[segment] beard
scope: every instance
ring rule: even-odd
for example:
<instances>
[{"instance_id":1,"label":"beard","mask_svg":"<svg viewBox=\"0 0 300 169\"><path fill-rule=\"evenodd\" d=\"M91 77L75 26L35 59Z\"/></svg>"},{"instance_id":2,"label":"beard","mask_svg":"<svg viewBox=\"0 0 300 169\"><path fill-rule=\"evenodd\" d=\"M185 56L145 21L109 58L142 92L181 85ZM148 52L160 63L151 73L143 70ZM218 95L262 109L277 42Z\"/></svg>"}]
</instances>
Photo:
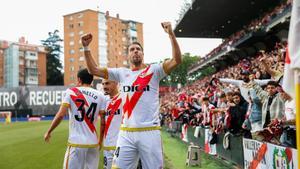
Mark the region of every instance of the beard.
<instances>
[{"instance_id":1,"label":"beard","mask_svg":"<svg viewBox=\"0 0 300 169\"><path fill-rule=\"evenodd\" d=\"M136 66L138 66L142 64L142 60L140 59L131 59L131 63Z\"/></svg>"},{"instance_id":2,"label":"beard","mask_svg":"<svg viewBox=\"0 0 300 169\"><path fill-rule=\"evenodd\" d=\"M104 90L104 95L109 95L109 91Z\"/></svg>"}]
</instances>

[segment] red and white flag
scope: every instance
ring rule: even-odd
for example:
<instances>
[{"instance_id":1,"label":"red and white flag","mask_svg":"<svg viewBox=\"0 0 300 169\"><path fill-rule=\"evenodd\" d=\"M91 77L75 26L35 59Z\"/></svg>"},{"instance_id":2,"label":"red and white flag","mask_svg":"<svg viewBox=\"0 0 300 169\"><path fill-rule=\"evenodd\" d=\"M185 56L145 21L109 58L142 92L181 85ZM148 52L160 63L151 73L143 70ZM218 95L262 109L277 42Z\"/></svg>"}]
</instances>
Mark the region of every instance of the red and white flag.
<instances>
[{"instance_id":1,"label":"red and white flag","mask_svg":"<svg viewBox=\"0 0 300 169\"><path fill-rule=\"evenodd\" d=\"M292 11L290 24L288 41L288 45L286 55L285 65L283 81L283 89L291 96L292 96L294 100L296 96L295 89L295 71L296 69L300 69L300 0L293 0Z\"/></svg>"}]
</instances>

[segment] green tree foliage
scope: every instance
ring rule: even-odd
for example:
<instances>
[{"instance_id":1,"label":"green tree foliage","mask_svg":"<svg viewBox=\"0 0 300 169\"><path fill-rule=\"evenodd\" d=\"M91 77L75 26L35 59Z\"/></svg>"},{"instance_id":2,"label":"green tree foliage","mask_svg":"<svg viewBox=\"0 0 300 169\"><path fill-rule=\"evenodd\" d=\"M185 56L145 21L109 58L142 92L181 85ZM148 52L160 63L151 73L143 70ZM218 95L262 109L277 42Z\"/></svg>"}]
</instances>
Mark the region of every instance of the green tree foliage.
<instances>
[{"instance_id":1,"label":"green tree foliage","mask_svg":"<svg viewBox=\"0 0 300 169\"><path fill-rule=\"evenodd\" d=\"M207 66L189 75L188 80L188 81L192 83L193 82L200 79L205 78L203 77L208 76L214 74L216 72L216 68L213 66Z\"/></svg>"},{"instance_id":2,"label":"green tree foliage","mask_svg":"<svg viewBox=\"0 0 300 169\"><path fill-rule=\"evenodd\" d=\"M62 53L61 49L62 49L61 43L63 40L59 37L58 33L60 32L57 30L53 31L55 32L49 32L48 34L49 36L46 40L42 40L42 45L46 47L47 53L46 58L47 56L47 69L46 67L47 73L47 85L63 85L64 83L63 75L62 70L62 64L60 61L60 54Z\"/></svg>"},{"instance_id":3,"label":"green tree foliage","mask_svg":"<svg viewBox=\"0 0 300 169\"><path fill-rule=\"evenodd\" d=\"M186 53L182 55L182 62L179 66L175 68L170 75L166 77L161 81L161 85L175 86L179 83L184 86L187 82L188 78L187 73L191 65L197 62L199 58L200 57L195 56L191 56L190 53Z\"/></svg>"}]
</instances>

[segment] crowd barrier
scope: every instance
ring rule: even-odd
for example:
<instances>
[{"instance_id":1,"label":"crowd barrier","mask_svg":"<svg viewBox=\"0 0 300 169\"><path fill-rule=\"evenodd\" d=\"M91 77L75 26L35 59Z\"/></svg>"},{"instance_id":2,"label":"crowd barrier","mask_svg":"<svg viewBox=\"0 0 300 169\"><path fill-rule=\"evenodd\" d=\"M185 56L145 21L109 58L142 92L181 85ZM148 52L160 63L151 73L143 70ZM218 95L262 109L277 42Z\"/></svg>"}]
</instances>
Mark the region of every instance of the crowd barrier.
<instances>
[{"instance_id":1,"label":"crowd barrier","mask_svg":"<svg viewBox=\"0 0 300 169\"><path fill-rule=\"evenodd\" d=\"M231 163L236 165L242 168L249 169L253 169L257 168L262 169L276 168L287 169L296 169L298 165L297 160L297 150L292 148L275 145L270 143L266 143L250 139L246 139L241 135L236 135L221 133L217 135L217 141L214 148L216 152L215 155L222 159L224 159ZM199 131L195 133L196 128L189 126L187 129L187 136L188 144L193 144L199 146L206 153L208 141L206 136L209 129L202 128L198 128ZM181 124L179 122L173 122L173 130L168 130L174 136L178 137L182 136L182 128L177 126ZM224 143L224 138L226 140Z\"/></svg>"}]
</instances>

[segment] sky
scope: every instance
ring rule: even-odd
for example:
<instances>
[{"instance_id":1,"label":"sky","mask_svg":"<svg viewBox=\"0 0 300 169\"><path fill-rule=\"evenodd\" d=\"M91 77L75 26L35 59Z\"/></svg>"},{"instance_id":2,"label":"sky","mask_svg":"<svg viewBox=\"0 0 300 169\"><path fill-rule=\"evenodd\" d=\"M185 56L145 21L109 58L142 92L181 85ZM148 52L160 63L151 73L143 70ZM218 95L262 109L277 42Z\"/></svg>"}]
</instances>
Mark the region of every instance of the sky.
<instances>
[{"instance_id":1,"label":"sky","mask_svg":"<svg viewBox=\"0 0 300 169\"><path fill-rule=\"evenodd\" d=\"M1 22L0 31L0 40L18 41L19 37L24 36L30 44L41 44L40 41L48 37L48 32L52 32L56 29L59 29L61 38L63 38L63 15L72 13L87 9L98 10L101 12L109 11L110 15L115 17L118 12L121 19L138 21L143 23L145 63L159 62L164 59L172 56L172 51L170 41L167 35L163 30L160 23L165 21L169 21L172 23L172 27L175 28L175 22L179 17L179 13L183 5L185 0L28 0L24 1L16 0L10 0L0 4L0 18ZM185 38L177 38L179 44L181 49L182 53L191 53L192 55L203 56L221 43L221 39L207 39Z\"/></svg>"}]
</instances>

